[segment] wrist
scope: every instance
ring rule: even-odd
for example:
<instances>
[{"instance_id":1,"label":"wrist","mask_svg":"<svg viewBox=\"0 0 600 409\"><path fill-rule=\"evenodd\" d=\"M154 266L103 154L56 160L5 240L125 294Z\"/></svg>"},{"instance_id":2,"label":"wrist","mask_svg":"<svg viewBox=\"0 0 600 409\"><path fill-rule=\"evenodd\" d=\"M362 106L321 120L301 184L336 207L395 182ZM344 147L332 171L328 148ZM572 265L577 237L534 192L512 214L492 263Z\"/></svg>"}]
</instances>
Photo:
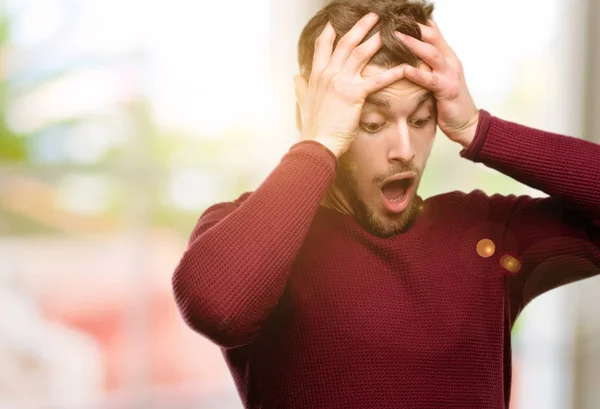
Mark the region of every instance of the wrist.
<instances>
[{"instance_id":1,"label":"wrist","mask_svg":"<svg viewBox=\"0 0 600 409\"><path fill-rule=\"evenodd\" d=\"M334 141L321 138L313 138L315 139L310 139L320 144L325 148L329 150L336 158L340 157L342 153L335 142Z\"/></svg>"},{"instance_id":2,"label":"wrist","mask_svg":"<svg viewBox=\"0 0 600 409\"><path fill-rule=\"evenodd\" d=\"M479 111L477 111L477 114L461 129L457 132L454 140L460 144L465 149L469 147L473 141L475 137L478 126L479 120Z\"/></svg>"},{"instance_id":3,"label":"wrist","mask_svg":"<svg viewBox=\"0 0 600 409\"><path fill-rule=\"evenodd\" d=\"M475 137L477 126L477 121L473 126L469 128L464 130L460 137L458 138L457 142L465 149L469 147L473 141Z\"/></svg>"}]
</instances>

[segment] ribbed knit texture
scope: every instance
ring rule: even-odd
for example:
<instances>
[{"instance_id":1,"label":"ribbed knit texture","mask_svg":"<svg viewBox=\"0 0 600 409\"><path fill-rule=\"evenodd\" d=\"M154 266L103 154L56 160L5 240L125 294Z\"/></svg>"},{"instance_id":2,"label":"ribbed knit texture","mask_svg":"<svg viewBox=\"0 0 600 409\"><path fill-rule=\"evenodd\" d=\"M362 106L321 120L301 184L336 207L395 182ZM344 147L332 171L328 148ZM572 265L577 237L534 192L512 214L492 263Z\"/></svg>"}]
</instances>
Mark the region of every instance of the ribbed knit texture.
<instances>
[{"instance_id":1,"label":"ribbed knit texture","mask_svg":"<svg viewBox=\"0 0 600 409\"><path fill-rule=\"evenodd\" d=\"M174 294L184 319L191 328L220 345L246 408L507 408L510 394L511 366L510 330L520 310L535 297L558 286L600 274L600 145L576 138L536 130L493 117L482 109L474 143L459 153L461 157L487 165L551 196L546 198L496 194L489 196L479 189L468 193L454 191L422 200L423 209L408 231L386 239L375 237L360 227L353 217L319 205L329 184L334 180L336 157L320 143L306 141L295 144L257 190L242 194L237 200L213 205L201 215L173 277ZM477 245L483 238L494 242L494 253L486 258L477 253ZM518 273L505 266L507 254L521 263Z\"/></svg>"}]
</instances>

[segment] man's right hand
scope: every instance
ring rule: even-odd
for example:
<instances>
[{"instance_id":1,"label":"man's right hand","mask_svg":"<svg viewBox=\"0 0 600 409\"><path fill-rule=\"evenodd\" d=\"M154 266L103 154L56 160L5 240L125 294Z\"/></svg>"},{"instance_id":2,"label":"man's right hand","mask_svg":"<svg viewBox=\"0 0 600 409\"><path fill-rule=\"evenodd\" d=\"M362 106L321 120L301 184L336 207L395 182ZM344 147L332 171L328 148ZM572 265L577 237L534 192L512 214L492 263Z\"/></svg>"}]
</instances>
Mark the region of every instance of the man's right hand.
<instances>
[{"instance_id":1,"label":"man's right hand","mask_svg":"<svg viewBox=\"0 0 600 409\"><path fill-rule=\"evenodd\" d=\"M342 37L333 51L336 33L329 21L316 41L311 74L308 82L300 74L294 77L296 98L300 108L302 120L301 140L314 140L320 142L338 157L347 151L356 135L363 105L367 96L403 78L404 64L392 68L367 78L362 77L361 72L382 45L380 33L376 33L363 43L360 43L380 18L375 13L369 13L359 20L354 27Z\"/></svg>"}]
</instances>

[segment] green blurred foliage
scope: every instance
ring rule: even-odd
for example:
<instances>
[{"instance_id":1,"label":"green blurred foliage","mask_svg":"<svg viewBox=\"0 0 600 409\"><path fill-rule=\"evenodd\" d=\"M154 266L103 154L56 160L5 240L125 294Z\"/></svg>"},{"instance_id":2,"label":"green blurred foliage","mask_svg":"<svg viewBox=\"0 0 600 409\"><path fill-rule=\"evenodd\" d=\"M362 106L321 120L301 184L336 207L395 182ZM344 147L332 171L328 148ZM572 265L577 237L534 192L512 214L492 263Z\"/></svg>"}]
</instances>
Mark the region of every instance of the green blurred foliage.
<instances>
[{"instance_id":1,"label":"green blurred foliage","mask_svg":"<svg viewBox=\"0 0 600 409\"><path fill-rule=\"evenodd\" d=\"M7 107L7 98L10 84L3 69L6 62L7 49L10 38L10 31L9 20L6 14L0 8L0 162L25 162L27 159L27 151L26 142L24 138L14 133L8 128L5 115Z\"/></svg>"}]
</instances>

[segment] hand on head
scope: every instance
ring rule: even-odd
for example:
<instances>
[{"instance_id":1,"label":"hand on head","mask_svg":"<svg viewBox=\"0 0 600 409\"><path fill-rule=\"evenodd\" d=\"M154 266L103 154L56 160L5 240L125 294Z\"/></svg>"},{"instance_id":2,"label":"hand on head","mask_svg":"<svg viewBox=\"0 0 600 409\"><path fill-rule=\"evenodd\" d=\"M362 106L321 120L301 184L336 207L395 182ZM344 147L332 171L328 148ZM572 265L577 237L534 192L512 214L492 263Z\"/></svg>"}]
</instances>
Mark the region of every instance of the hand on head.
<instances>
[{"instance_id":1,"label":"hand on head","mask_svg":"<svg viewBox=\"0 0 600 409\"><path fill-rule=\"evenodd\" d=\"M336 34L330 22L316 40L312 67L309 80L300 75L294 77L296 98L301 112L301 139L317 140L326 146L338 157L348 149L356 134L363 105L367 96L403 78L403 65L397 66L367 78L361 76L362 70L383 45L379 31L361 44L366 35L378 21L378 15L369 13L359 20L340 40L333 51Z\"/></svg>"},{"instance_id":2,"label":"hand on head","mask_svg":"<svg viewBox=\"0 0 600 409\"><path fill-rule=\"evenodd\" d=\"M437 103L437 119L439 127L451 140L464 144L468 143L474 136L479 116L479 112L467 87L461 62L445 40L435 22L430 19L428 25L417 23L421 29L422 41L410 36L396 32L397 37L418 56L430 69L406 66L404 70L405 78L410 80L421 86L434 92Z\"/></svg>"},{"instance_id":3,"label":"hand on head","mask_svg":"<svg viewBox=\"0 0 600 409\"><path fill-rule=\"evenodd\" d=\"M379 31L363 42L365 36L376 24L379 17L373 13L368 13L355 24L339 41L334 51L336 33L329 21L315 43L311 72L308 80L301 75L294 76L295 92L300 112L301 140L317 140L327 147L338 157L349 148L357 132L362 108L367 96L404 78L432 91L437 102L437 122L439 127L451 140L464 144L469 144L475 134L479 116L479 112L467 87L461 62L445 40L436 24L430 19L428 25L419 24L423 41L396 31L396 36L424 63L418 69L404 63L364 79L360 73L383 45Z\"/></svg>"}]
</instances>

